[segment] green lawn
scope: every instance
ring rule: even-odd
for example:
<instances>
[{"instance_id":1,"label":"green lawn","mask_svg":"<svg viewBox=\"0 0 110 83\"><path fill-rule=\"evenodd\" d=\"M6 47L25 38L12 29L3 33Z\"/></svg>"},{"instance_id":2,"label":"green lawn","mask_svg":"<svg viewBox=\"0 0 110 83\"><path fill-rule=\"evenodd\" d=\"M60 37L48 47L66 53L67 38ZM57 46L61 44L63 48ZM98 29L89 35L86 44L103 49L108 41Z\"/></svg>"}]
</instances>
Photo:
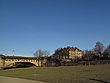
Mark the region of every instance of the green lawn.
<instances>
[{"instance_id":1,"label":"green lawn","mask_svg":"<svg viewBox=\"0 0 110 83\"><path fill-rule=\"evenodd\" d=\"M45 67L29 68L16 69L4 70L0 70L0 76L7 76L21 78L29 79L33 80L37 80L50 82L55 83L102 83L100 82L104 83L104 81L110 82L110 64L107 64L103 65L96 65L92 66L94 65L88 66L71 66L55 67Z\"/></svg>"}]
</instances>

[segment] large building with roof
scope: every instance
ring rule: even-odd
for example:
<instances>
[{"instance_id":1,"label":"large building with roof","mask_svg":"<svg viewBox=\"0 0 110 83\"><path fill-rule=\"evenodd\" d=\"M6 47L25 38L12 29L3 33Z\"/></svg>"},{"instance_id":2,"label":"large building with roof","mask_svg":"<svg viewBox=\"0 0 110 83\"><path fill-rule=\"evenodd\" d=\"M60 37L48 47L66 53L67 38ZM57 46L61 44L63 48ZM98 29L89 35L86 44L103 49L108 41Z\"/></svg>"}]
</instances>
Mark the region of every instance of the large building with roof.
<instances>
[{"instance_id":1,"label":"large building with roof","mask_svg":"<svg viewBox=\"0 0 110 83\"><path fill-rule=\"evenodd\" d=\"M59 48L57 49L53 55L52 58L57 59L59 59L65 61L73 60L77 58L81 58L83 54L83 51L76 47L71 47L67 46L69 47Z\"/></svg>"}]
</instances>

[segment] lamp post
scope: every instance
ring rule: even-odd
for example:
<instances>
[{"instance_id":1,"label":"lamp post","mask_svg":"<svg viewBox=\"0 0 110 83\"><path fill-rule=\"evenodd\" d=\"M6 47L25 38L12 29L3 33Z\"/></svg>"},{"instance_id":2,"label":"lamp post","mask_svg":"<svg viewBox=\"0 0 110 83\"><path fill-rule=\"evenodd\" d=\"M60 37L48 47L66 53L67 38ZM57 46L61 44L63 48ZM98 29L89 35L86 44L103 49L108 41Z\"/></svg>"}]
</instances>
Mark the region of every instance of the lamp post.
<instances>
[{"instance_id":1,"label":"lamp post","mask_svg":"<svg viewBox=\"0 0 110 83\"><path fill-rule=\"evenodd\" d=\"M3 51L5 50L0 49L0 54L3 55Z\"/></svg>"},{"instance_id":2,"label":"lamp post","mask_svg":"<svg viewBox=\"0 0 110 83\"><path fill-rule=\"evenodd\" d=\"M0 54L2 54L2 50L0 48Z\"/></svg>"},{"instance_id":3,"label":"lamp post","mask_svg":"<svg viewBox=\"0 0 110 83\"><path fill-rule=\"evenodd\" d=\"M14 57L15 50L12 50L12 53Z\"/></svg>"}]
</instances>

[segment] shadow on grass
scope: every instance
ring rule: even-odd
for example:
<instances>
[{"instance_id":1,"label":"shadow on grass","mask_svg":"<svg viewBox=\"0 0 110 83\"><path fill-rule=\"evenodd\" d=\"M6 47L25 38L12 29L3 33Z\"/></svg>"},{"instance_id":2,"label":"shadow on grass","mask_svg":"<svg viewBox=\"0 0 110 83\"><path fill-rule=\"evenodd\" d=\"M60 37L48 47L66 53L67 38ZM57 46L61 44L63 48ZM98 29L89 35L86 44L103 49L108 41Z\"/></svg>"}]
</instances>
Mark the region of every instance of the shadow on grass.
<instances>
[{"instance_id":1,"label":"shadow on grass","mask_svg":"<svg viewBox=\"0 0 110 83\"><path fill-rule=\"evenodd\" d=\"M110 83L109 81L101 80L96 79L92 78L88 80L91 80L104 83Z\"/></svg>"},{"instance_id":2,"label":"shadow on grass","mask_svg":"<svg viewBox=\"0 0 110 83\"><path fill-rule=\"evenodd\" d=\"M28 62L15 62L15 64L11 66L8 66L1 69L5 70L8 69L21 68L22 68L35 67L36 67L36 65L32 63Z\"/></svg>"}]
</instances>

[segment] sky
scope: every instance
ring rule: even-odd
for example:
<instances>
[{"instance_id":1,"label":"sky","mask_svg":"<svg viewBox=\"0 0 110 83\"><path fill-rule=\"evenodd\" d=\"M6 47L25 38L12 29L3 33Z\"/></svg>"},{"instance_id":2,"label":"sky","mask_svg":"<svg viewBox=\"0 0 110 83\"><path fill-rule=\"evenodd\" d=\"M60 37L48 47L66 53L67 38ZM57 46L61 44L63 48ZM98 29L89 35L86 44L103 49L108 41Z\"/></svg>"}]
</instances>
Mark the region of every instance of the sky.
<instances>
[{"instance_id":1,"label":"sky","mask_svg":"<svg viewBox=\"0 0 110 83\"><path fill-rule=\"evenodd\" d=\"M81 49L82 50L90 49L94 47L96 42L99 41L105 45L106 45L110 44L110 0L0 0L0 53L8 54L12 54L12 50L15 50L14 54L17 55L29 56L33 56L33 54L36 50L41 49L48 50L52 54L58 48L69 46L77 47Z\"/></svg>"}]
</instances>

